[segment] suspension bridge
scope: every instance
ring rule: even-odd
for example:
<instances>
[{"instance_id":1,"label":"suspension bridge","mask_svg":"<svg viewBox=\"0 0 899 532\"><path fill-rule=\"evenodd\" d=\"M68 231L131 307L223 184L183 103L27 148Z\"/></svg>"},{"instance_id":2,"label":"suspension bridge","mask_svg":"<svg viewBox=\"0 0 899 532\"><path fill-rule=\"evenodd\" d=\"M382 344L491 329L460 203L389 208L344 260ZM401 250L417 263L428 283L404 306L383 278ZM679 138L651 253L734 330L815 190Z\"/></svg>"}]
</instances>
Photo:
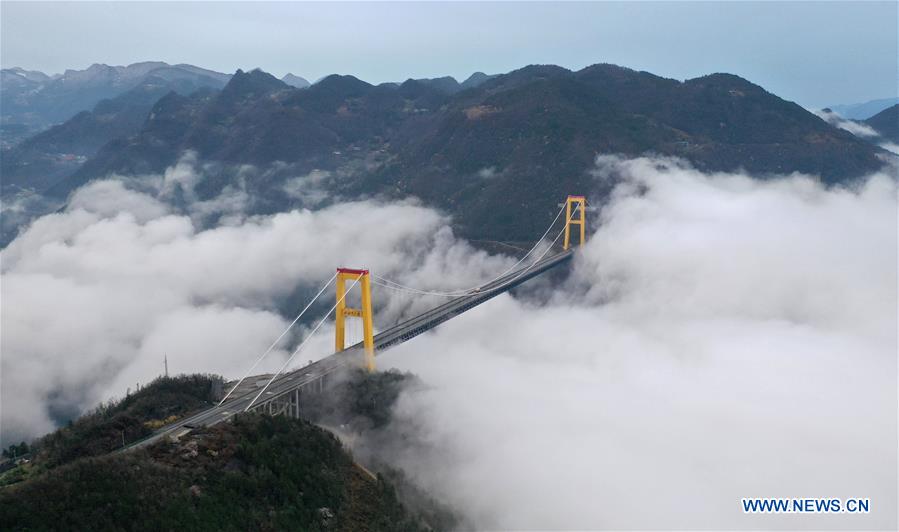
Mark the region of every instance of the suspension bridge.
<instances>
[{"instance_id":1,"label":"suspension bridge","mask_svg":"<svg viewBox=\"0 0 899 532\"><path fill-rule=\"evenodd\" d=\"M578 246L584 245L586 224L586 199L582 196L568 196L556 217L535 245L517 262L493 279L474 287L450 291L435 291L405 285L379 276L365 269L339 268L285 330L230 389L218 404L161 428L147 438L131 444L126 449L147 445L167 437L176 439L196 428L210 426L223 422L242 412L254 412L301 417L303 394L324 392L326 378L342 368L361 366L370 371L374 371L375 355L411 339L571 259L575 250L571 247L573 229L577 230ZM413 295L445 298L446 302L374 335L371 290L372 285ZM275 374L250 377L252 373L332 284L336 284L336 302L317 322ZM306 344L324 324L331 314L335 314L335 352L307 365L292 370L288 369ZM346 347L347 331L347 318L358 318L362 325L362 341ZM361 291L360 308L347 307L347 295L358 285ZM564 226L547 246L545 240L565 212ZM562 237L561 251L556 247Z\"/></svg>"}]
</instances>

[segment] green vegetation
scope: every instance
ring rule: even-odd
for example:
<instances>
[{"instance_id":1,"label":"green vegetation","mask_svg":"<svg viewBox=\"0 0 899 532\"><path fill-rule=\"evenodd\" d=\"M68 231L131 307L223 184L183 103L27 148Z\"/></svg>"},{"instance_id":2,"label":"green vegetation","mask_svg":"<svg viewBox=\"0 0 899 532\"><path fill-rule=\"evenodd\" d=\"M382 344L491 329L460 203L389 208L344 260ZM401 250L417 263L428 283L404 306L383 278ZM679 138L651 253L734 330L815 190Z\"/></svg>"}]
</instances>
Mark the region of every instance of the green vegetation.
<instances>
[{"instance_id":1,"label":"green vegetation","mask_svg":"<svg viewBox=\"0 0 899 532\"><path fill-rule=\"evenodd\" d=\"M212 402L222 386L219 376L193 375L159 379L121 400L100 406L94 411L34 443L31 449L33 460L0 475L0 530L311 530L382 531L448 530L459 522L453 514L421 491L398 472L382 465L385 476L374 475L357 463L333 434L305 420L244 414L229 423L193 431L177 441L166 441L124 453L111 453L121 447L123 432L127 443L147 435L162 422L175 419ZM353 419L356 425L377 431L389 426L392 407L403 388L415 378L394 371L369 375L359 370L336 382L328 393L310 396L310 413L334 421ZM18 444L7 450L17 452L26 448Z\"/></svg>"},{"instance_id":2,"label":"green vegetation","mask_svg":"<svg viewBox=\"0 0 899 532\"><path fill-rule=\"evenodd\" d=\"M36 468L33 463L27 462L16 466L11 463L7 464L10 468L3 471L0 475L0 487L21 482L36 475L40 470L40 468Z\"/></svg>"},{"instance_id":3,"label":"green vegetation","mask_svg":"<svg viewBox=\"0 0 899 532\"><path fill-rule=\"evenodd\" d=\"M317 170L333 174L320 185L328 196L348 199L369 197L402 198L413 196L452 215L457 233L466 238L508 241L532 241L556 214L555 204L570 193L584 193L599 203L607 197L615 178L598 180L593 172L598 154L618 154L629 157L650 154L681 157L704 171L746 171L758 176L797 172L820 175L825 183L845 183L883 166L874 146L830 125L794 103L788 102L735 75L715 74L681 82L604 63L573 71L548 65L533 65L487 80L475 87L455 92L439 80L374 86L350 76L330 76L304 90L293 89L263 71L237 72L222 91L161 97L136 135L110 141L78 169L49 189L34 180L34 160L21 160L22 176L15 184L29 185L61 199L88 181L113 174L140 175L163 172L191 149L203 163L215 166L194 190L200 199L210 199L239 182L254 199L251 209L256 213L273 213L300 207L320 207L283 194L285 180ZM241 176L247 163L261 169L251 180Z\"/></svg>"},{"instance_id":4,"label":"green vegetation","mask_svg":"<svg viewBox=\"0 0 899 532\"><path fill-rule=\"evenodd\" d=\"M23 456L29 453L29 445L24 441L17 445L15 443L2 451L2 458L10 458L12 459Z\"/></svg>"},{"instance_id":5,"label":"green vegetation","mask_svg":"<svg viewBox=\"0 0 899 532\"><path fill-rule=\"evenodd\" d=\"M102 455L149 435L165 420L172 421L185 414L199 409L212 403L216 394L221 390L222 378L210 375L183 375L175 377L161 377L122 400L104 404L65 427L44 437L36 442L35 464L45 468L53 468L79 458Z\"/></svg>"},{"instance_id":6,"label":"green vegetation","mask_svg":"<svg viewBox=\"0 0 899 532\"><path fill-rule=\"evenodd\" d=\"M392 409L400 393L405 386L418 384L417 378L411 374L391 370L384 372L369 373L357 368L338 376L338 380L330 385L326 394L313 394L303 397L303 415L314 422L332 426L351 425L355 430L383 428L390 421Z\"/></svg>"},{"instance_id":7,"label":"green vegetation","mask_svg":"<svg viewBox=\"0 0 899 532\"><path fill-rule=\"evenodd\" d=\"M404 390L422 386L422 382L415 375L394 370L370 373L357 368L341 374L328 386L327 393L303 396L303 412L307 418L327 427L338 427L342 431L352 432L354 436L354 452L366 466L382 475L395 489L399 499L404 505L418 515L435 530L450 530L470 528L459 513L436 500L389 463L390 454L400 448L405 453L421 441L415 427L392 422L392 412L397 399Z\"/></svg>"},{"instance_id":8,"label":"green vegetation","mask_svg":"<svg viewBox=\"0 0 899 532\"><path fill-rule=\"evenodd\" d=\"M306 422L284 417L240 416L235 422L196 432L179 442L163 442L145 450L76 460L29 481L0 491L0 530L112 529L163 530L425 530L425 526L403 508L389 484L357 467L333 435Z\"/></svg>"}]
</instances>

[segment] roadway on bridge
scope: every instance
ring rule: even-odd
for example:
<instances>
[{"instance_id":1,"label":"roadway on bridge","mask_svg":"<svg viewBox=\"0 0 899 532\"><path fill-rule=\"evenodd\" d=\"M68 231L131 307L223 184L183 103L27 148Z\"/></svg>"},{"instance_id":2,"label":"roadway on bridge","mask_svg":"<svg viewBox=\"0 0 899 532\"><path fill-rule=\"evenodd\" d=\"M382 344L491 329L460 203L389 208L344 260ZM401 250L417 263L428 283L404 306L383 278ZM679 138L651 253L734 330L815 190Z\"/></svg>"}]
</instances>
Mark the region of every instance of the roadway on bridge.
<instances>
[{"instance_id":1,"label":"roadway on bridge","mask_svg":"<svg viewBox=\"0 0 899 532\"><path fill-rule=\"evenodd\" d=\"M358 343L343 351L334 353L301 368L282 374L274 379L260 398L256 399L259 387L227 400L224 404L201 411L160 429L151 436L125 447L127 449L148 445L168 436L177 438L194 428L214 425L246 410L251 404L255 407L291 393L297 389L312 384L338 369L362 362L362 344ZM571 259L573 250L569 249L541 259L529 265L513 271L478 289L455 298L424 313L396 325L376 335L374 341L376 356L391 347L398 345L490 299L515 287L540 274Z\"/></svg>"}]
</instances>

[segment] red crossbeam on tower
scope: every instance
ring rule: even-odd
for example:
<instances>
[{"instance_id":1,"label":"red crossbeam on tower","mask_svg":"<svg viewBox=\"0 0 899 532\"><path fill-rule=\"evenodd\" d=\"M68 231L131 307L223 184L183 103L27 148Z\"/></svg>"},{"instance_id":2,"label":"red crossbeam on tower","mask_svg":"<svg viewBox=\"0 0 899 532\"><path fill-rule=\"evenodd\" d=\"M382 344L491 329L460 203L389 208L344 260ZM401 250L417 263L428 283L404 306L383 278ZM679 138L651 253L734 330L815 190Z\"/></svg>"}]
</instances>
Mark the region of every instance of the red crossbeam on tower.
<instances>
[{"instance_id":1,"label":"red crossbeam on tower","mask_svg":"<svg viewBox=\"0 0 899 532\"><path fill-rule=\"evenodd\" d=\"M339 268L337 269L337 273L342 273L354 275L367 275L370 271L366 269Z\"/></svg>"}]
</instances>

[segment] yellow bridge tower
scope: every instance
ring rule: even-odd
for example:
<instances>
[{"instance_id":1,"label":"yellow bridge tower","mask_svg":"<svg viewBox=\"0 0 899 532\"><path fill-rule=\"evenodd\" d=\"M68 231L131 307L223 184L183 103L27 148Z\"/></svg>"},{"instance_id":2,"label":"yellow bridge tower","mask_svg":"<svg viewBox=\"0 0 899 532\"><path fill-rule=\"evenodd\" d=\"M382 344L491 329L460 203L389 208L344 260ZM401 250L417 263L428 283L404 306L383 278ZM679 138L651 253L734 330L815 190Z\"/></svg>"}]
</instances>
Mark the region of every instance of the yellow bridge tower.
<instances>
[{"instance_id":1,"label":"yellow bridge tower","mask_svg":"<svg viewBox=\"0 0 899 532\"><path fill-rule=\"evenodd\" d=\"M564 240L563 249L567 250L570 245L570 231L572 225L579 225L579 232L580 238L579 243L579 247L583 246L585 242L586 216L586 199L584 196L568 195L566 202L566 222L564 232ZM572 216L576 211L579 217Z\"/></svg>"},{"instance_id":2,"label":"yellow bridge tower","mask_svg":"<svg viewBox=\"0 0 899 532\"><path fill-rule=\"evenodd\" d=\"M370 372L375 370L374 353L372 307L371 300L371 285L369 271L356 269L338 268L336 280L336 294L337 298L335 338L335 347L337 352L345 350L345 317L356 317L361 318L363 327L364 367ZM346 280L360 284L361 290L361 309L349 308L346 304Z\"/></svg>"}]
</instances>

